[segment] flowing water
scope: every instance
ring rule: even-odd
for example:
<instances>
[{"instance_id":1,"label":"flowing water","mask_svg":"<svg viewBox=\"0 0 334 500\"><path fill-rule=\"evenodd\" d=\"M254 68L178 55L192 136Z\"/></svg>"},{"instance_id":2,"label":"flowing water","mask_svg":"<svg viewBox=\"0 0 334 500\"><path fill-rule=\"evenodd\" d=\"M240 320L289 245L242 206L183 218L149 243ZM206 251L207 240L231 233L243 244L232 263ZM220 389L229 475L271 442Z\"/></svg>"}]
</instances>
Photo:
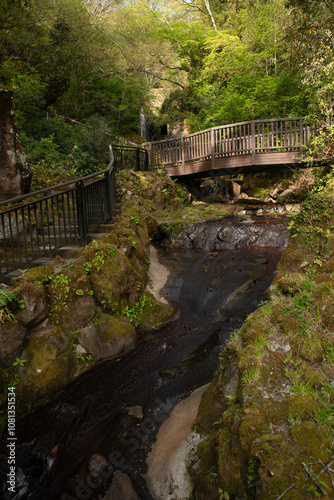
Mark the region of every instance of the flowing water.
<instances>
[{"instance_id":1,"label":"flowing water","mask_svg":"<svg viewBox=\"0 0 334 500\"><path fill-rule=\"evenodd\" d=\"M20 498L36 500L79 499L102 499L116 469L128 473L140 499L152 499L143 478L146 471L145 459L161 422L166 419L177 402L211 380L218 363L219 351L233 329L240 327L246 316L255 309L264 298L264 293L270 284L283 249L252 246L229 250L211 250L164 247L159 249L160 259L171 271L163 294L177 307L177 318L154 334L142 335L135 348L126 354L99 364L77 378L50 403L40 407L17 421L17 444L16 448L17 480L16 496L10 494L6 488L7 451L5 441L1 449L2 490L4 499ZM103 477L97 480L88 468L91 456L102 455L106 458ZM142 419L129 415L128 407L140 406L143 411Z\"/></svg>"}]
</instances>

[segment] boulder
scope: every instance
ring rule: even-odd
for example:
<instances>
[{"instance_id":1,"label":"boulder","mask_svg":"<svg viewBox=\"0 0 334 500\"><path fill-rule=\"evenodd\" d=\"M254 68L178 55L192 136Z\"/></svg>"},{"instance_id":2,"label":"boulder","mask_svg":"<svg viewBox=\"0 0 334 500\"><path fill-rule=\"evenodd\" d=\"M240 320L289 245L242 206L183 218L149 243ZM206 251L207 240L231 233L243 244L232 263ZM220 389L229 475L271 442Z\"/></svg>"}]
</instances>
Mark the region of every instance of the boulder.
<instances>
[{"instance_id":1,"label":"boulder","mask_svg":"<svg viewBox=\"0 0 334 500\"><path fill-rule=\"evenodd\" d=\"M6 369L12 366L15 361L18 356L19 358L21 354L21 350L25 336L25 330L19 323L7 321L3 324L0 324L0 363L3 368Z\"/></svg>"},{"instance_id":2,"label":"boulder","mask_svg":"<svg viewBox=\"0 0 334 500\"><path fill-rule=\"evenodd\" d=\"M76 370L76 355L72 351L71 346L65 336L60 329L55 328L50 331L42 334L32 335L28 338L26 345L22 353L22 358L26 360L26 364L19 368L19 372L20 382L17 387L18 398L22 401L32 401L41 398L48 397L63 388L71 379L74 375Z\"/></svg>"},{"instance_id":3,"label":"boulder","mask_svg":"<svg viewBox=\"0 0 334 500\"><path fill-rule=\"evenodd\" d=\"M0 115L1 119L0 124L0 201L15 197L30 192L32 173L25 155L20 141L17 134L17 130L12 109L12 93L4 90L0 90Z\"/></svg>"},{"instance_id":4,"label":"boulder","mask_svg":"<svg viewBox=\"0 0 334 500\"><path fill-rule=\"evenodd\" d=\"M20 324L28 328L33 328L40 324L47 316L48 310L43 286L38 284L32 283L24 283L22 286L20 296L24 303L24 309L19 310L16 314L16 317Z\"/></svg>"},{"instance_id":5,"label":"boulder","mask_svg":"<svg viewBox=\"0 0 334 500\"><path fill-rule=\"evenodd\" d=\"M285 203L285 202L294 198L294 192L292 189L288 188L277 196L277 202L280 203Z\"/></svg>"},{"instance_id":6,"label":"boulder","mask_svg":"<svg viewBox=\"0 0 334 500\"><path fill-rule=\"evenodd\" d=\"M140 498L135 491L132 484L130 477L124 473L120 471L116 471L111 485L106 494L103 500L140 500Z\"/></svg>"},{"instance_id":7,"label":"boulder","mask_svg":"<svg viewBox=\"0 0 334 500\"><path fill-rule=\"evenodd\" d=\"M231 181L229 187L229 194L232 199L237 198L241 193L241 187L236 181L232 180Z\"/></svg>"},{"instance_id":8,"label":"boulder","mask_svg":"<svg viewBox=\"0 0 334 500\"><path fill-rule=\"evenodd\" d=\"M91 352L95 361L115 356L131 348L135 342L136 334L134 327L127 318L117 317L104 313L100 313L97 318L96 324L92 323L86 327L80 329L78 335L78 340L81 346Z\"/></svg>"}]
</instances>

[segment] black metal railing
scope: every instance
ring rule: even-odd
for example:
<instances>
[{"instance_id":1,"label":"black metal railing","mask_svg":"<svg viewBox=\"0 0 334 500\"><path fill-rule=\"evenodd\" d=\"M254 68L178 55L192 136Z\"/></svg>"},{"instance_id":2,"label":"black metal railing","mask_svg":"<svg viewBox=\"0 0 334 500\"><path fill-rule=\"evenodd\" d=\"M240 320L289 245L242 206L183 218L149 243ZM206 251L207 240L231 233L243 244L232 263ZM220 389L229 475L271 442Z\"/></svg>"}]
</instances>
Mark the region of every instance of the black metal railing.
<instances>
[{"instance_id":1,"label":"black metal railing","mask_svg":"<svg viewBox=\"0 0 334 500\"><path fill-rule=\"evenodd\" d=\"M0 213L0 277L14 270L27 265L43 257L50 255L56 250L66 245L85 245L88 240L88 235L93 232L102 224L111 221L116 196L115 187L115 172L123 169L130 168L137 170L147 170L148 164L148 156L147 151L137 148L110 146L110 161L107 169L93 174L9 200L11 207Z\"/></svg>"},{"instance_id":2,"label":"black metal railing","mask_svg":"<svg viewBox=\"0 0 334 500\"><path fill-rule=\"evenodd\" d=\"M149 167L149 154L148 149L129 146L113 146L113 150L114 154L116 171L121 170L128 169L132 169L136 171L147 171Z\"/></svg>"}]
</instances>

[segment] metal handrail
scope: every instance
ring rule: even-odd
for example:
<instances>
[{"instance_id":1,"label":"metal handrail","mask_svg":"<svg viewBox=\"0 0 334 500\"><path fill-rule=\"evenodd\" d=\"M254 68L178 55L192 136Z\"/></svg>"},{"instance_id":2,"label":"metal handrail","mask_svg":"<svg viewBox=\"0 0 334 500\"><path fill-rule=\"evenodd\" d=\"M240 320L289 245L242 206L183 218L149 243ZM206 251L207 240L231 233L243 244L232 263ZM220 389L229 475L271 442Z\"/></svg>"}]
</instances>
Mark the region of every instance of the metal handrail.
<instances>
[{"instance_id":1,"label":"metal handrail","mask_svg":"<svg viewBox=\"0 0 334 500\"><path fill-rule=\"evenodd\" d=\"M29 264L46 255L52 255L53 251L65 245L72 244L86 245L88 239L88 235L93 232L102 224L111 221L116 196L115 181L116 170L126 167L130 168L129 159L125 159L125 154L129 147L109 146L109 152L110 160L107 168L103 170L84 177L79 177L66 182L1 202L1 204L9 203L16 204L29 198L34 200L8 208L0 213L0 275L3 276L16 269ZM130 159L131 167L140 170L143 162L143 169L147 170L148 162L148 152L134 147L130 152L136 156ZM114 149L118 152L122 151L122 156L120 160L115 159Z\"/></svg>"}]
</instances>

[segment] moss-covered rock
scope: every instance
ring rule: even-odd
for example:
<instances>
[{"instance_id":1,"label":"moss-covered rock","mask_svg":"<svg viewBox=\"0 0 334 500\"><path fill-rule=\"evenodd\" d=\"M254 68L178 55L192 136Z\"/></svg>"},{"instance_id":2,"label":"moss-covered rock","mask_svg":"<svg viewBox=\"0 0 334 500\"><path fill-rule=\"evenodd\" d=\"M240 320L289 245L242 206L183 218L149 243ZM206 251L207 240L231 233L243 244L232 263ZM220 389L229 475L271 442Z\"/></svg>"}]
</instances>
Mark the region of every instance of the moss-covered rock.
<instances>
[{"instance_id":1,"label":"moss-covered rock","mask_svg":"<svg viewBox=\"0 0 334 500\"><path fill-rule=\"evenodd\" d=\"M55 326L60 326L68 331L75 329L87 323L94 316L94 301L90 293L90 286L85 269L82 265L74 265L69 268L63 265L58 268L54 269L54 274L48 286L49 308L49 313L50 319Z\"/></svg>"},{"instance_id":2,"label":"moss-covered rock","mask_svg":"<svg viewBox=\"0 0 334 500\"><path fill-rule=\"evenodd\" d=\"M7 321L4 323L0 323L0 366L5 369L10 368L15 361L17 357L20 357L23 344L26 334L26 330L15 320L13 321Z\"/></svg>"},{"instance_id":3,"label":"moss-covered rock","mask_svg":"<svg viewBox=\"0 0 334 500\"><path fill-rule=\"evenodd\" d=\"M289 410L291 417L297 419L304 420L312 415L318 408L317 402L311 397L306 395L301 394L290 398L289 405Z\"/></svg>"},{"instance_id":4,"label":"moss-covered rock","mask_svg":"<svg viewBox=\"0 0 334 500\"><path fill-rule=\"evenodd\" d=\"M143 307L142 312L136 316L135 323L141 330L148 331L155 330L170 320L174 313L173 308L166 304L156 301L151 294L145 292L145 303Z\"/></svg>"},{"instance_id":5,"label":"moss-covered rock","mask_svg":"<svg viewBox=\"0 0 334 500\"><path fill-rule=\"evenodd\" d=\"M95 319L95 322L79 330L77 337L79 343L92 354L94 361L98 361L115 356L132 347L136 339L136 332L134 327L127 318L114 316L106 313L99 313Z\"/></svg>"},{"instance_id":6,"label":"moss-covered rock","mask_svg":"<svg viewBox=\"0 0 334 500\"><path fill-rule=\"evenodd\" d=\"M46 295L43 285L24 281L20 287L20 297L23 302L23 308L16 311L15 315L20 324L29 329L36 327L47 317L48 311Z\"/></svg>"},{"instance_id":7,"label":"moss-covered rock","mask_svg":"<svg viewBox=\"0 0 334 500\"><path fill-rule=\"evenodd\" d=\"M276 281L275 283L279 291L280 291L285 294L292 295L298 291L302 285L305 280L305 275L302 273L291 273L293 274L288 274L283 276L277 280Z\"/></svg>"},{"instance_id":8,"label":"moss-covered rock","mask_svg":"<svg viewBox=\"0 0 334 500\"><path fill-rule=\"evenodd\" d=\"M56 328L48 332L38 335L33 335L28 338L27 344L22 353L22 359L26 360L25 365L19 368L19 381L17 387L18 398L23 402L32 401L50 396L55 394L67 384L75 374L76 366L76 358L67 339L60 329Z\"/></svg>"},{"instance_id":9,"label":"moss-covered rock","mask_svg":"<svg viewBox=\"0 0 334 500\"><path fill-rule=\"evenodd\" d=\"M309 332L308 336L303 336L298 339L296 344L298 349L299 356L303 359L312 363L320 362L323 360L325 353L321 341L318 336L316 332Z\"/></svg>"}]
</instances>

